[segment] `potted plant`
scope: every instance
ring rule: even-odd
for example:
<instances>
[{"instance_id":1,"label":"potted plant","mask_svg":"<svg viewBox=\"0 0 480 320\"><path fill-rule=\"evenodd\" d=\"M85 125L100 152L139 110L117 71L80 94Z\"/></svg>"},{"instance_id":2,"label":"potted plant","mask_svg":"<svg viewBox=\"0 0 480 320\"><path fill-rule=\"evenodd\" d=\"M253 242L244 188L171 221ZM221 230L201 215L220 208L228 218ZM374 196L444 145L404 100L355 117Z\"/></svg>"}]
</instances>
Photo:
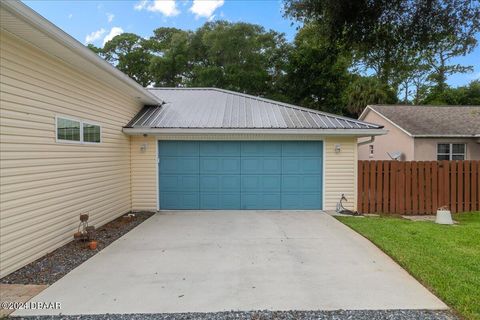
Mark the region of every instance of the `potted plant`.
<instances>
[{"instance_id":1,"label":"potted plant","mask_svg":"<svg viewBox=\"0 0 480 320\"><path fill-rule=\"evenodd\" d=\"M436 217L436 221L434 221L438 224L442 224L449 225L453 224L453 222L450 210L449 210L448 206L443 206L437 209Z\"/></svg>"},{"instance_id":2,"label":"potted plant","mask_svg":"<svg viewBox=\"0 0 480 320\"><path fill-rule=\"evenodd\" d=\"M97 242L96 240L92 240L90 241L88 247L89 245L90 250L96 250L97 248Z\"/></svg>"}]
</instances>

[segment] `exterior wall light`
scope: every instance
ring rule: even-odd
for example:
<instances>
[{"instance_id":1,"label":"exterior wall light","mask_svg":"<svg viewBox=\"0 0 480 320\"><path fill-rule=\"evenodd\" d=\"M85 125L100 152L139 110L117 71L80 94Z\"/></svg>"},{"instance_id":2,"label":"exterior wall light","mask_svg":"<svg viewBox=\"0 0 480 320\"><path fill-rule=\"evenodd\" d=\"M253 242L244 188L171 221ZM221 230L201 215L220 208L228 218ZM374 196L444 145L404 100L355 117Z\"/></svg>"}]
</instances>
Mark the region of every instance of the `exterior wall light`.
<instances>
[{"instance_id":1,"label":"exterior wall light","mask_svg":"<svg viewBox=\"0 0 480 320\"><path fill-rule=\"evenodd\" d=\"M341 145L339 144L335 144L335 153L340 153L341 151Z\"/></svg>"},{"instance_id":2,"label":"exterior wall light","mask_svg":"<svg viewBox=\"0 0 480 320\"><path fill-rule=\"evenodd\" d=\"M145 143L140 146L140 151L141 153L145 153L147 149L148 145L149 144Z\"/></svg>"}]
</instances>

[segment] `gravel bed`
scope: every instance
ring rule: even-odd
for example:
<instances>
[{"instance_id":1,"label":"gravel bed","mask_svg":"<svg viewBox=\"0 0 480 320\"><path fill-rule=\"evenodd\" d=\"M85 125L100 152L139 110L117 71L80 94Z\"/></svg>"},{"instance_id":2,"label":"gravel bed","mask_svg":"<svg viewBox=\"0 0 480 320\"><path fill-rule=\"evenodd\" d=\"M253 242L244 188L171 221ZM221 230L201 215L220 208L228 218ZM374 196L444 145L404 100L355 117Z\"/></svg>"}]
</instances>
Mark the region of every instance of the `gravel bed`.
<instances>
[{"instance_id":1,"label":"gravel bed","mask_svg":"<svg viewBox=\"0 0 480 320\"><path fill-rule=\"evenodd\" d=\"M72 241L1 279L0 283L5 284L43 284L50 285L57 281L69 272L122 236L143 222L154 214L150 212L143 212L139 213L135 213L135 220L127 222L120 217L112 221L97 229L95 239L97 242L97 250L90 250L85 242L74 241L72 236Z\"/></svg>"},{"instance_id":2,"label":"gravel bed","mask_svg":"<svg viewBox=\"0 0 480 320\"><path fill-rule=\"evenodd\" d=\"M56 316L26 317L22 318L14 317L11 319L36 319L40 320L51 319L72 319L95 320L117 319L120 320L151 320L155 319L164 320L239 320L316 320L324 319L335 320L418 320L457 320L458 318L448 311L416 310L337 310L335 311L260 311L238 312L237 311L212 313L190 313L158 314L117 314L70 316Z\"/></svg>"}]
</instances>

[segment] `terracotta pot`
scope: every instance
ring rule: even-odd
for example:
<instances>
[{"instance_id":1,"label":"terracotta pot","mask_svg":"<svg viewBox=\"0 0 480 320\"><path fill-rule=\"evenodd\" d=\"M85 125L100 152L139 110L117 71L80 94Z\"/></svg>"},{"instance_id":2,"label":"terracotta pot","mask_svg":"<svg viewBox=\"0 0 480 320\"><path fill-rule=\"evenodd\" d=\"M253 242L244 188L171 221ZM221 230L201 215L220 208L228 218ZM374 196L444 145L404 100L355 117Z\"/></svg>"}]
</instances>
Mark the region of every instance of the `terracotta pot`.
<instances>
[{"instance_id":1,"label":"terracotta pot","mask_svg":"<svg viewBox=\"0 0 480 320\"><path fill-rule=\"evenodd\" d=\"M79 240L81 239L83 235L82 234L81 232L75 232L74 235L74 239Z\"/></svg>"},{"instance_id":2,"label":"terracotta pot","mask_svg":"<svg viewBox=\"0 0 480 320\"><path fill-rule=\"evenodd\" d=\"M96 250L97 248L97 241L90 241L89 244L89 248L92 250Z\"/></svg>"}]
</instances>

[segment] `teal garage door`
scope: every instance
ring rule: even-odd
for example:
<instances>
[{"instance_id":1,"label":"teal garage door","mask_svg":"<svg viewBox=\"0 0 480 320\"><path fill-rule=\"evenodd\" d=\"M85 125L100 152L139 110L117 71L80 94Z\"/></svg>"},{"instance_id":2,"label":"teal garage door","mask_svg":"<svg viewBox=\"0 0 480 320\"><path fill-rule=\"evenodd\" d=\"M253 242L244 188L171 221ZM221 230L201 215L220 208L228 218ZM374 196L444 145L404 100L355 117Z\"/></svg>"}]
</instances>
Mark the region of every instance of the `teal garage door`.
<instances>
[{"instance_id":1,"label":"teal garage door","mask_svg":"<svg viewBox=\"0 0 480 320\"><path fill-rule=\"evenodd\" d=\"M323 146L321 141L158 141L159 161L159 197L160 209L322 209L322 170Z\"/></svg>"}]
</instances>

